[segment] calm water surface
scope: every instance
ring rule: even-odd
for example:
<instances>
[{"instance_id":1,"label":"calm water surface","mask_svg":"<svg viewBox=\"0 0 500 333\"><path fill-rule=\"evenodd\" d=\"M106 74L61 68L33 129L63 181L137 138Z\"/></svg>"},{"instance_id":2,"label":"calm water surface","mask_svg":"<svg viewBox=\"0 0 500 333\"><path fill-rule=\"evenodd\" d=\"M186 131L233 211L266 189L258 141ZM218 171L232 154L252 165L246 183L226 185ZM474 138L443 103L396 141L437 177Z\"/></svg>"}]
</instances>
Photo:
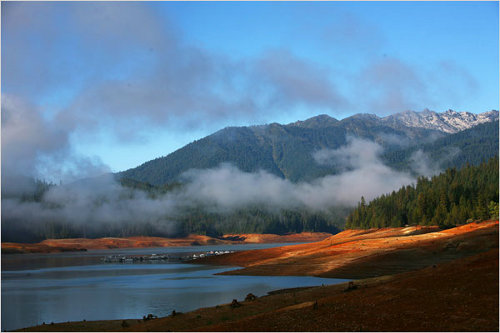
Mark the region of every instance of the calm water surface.
<instances>
[{"instance_id":1,"label":"calm water surface","mask_svg":"<svg viewBox=\"0 0 500 333\"><path fill-rule=\"evenodd\" d=\"M167 254L174 257L214 250L231 250L235 251L286 245L286 244L254 244L248 245L201 246L191 247L101 250L56 254L40 254L2 255L1 330L10 330L44 323L70 321L133 318L139 318L150 313L160 316L166 316L174 310L183 312L229 302L233 299L242 300L249 292L261 296L272 290L304 286L339 283L347 280L306 277L223 276L213 274L235 268L216 266L188 264L178 262L150 263L105 263L100 260L103 256L115 254L134 255Z\"/></svg>"}]
</instances>

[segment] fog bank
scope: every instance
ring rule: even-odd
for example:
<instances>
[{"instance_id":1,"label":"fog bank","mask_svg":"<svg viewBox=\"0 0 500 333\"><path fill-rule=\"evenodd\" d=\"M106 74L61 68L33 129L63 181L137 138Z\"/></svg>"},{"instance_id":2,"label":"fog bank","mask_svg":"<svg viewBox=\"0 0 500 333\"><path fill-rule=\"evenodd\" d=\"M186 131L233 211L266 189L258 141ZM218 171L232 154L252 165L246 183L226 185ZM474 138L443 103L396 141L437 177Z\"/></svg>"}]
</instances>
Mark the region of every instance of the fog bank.
<instances>
[{"instance_id":1,"label":"fog bank","mask_svg":"<svg viewBox=\"0 0 500 333\"><path fill-rule=\"evenodd\" d=\"M18 229L21 225L27 228L58 222L63 222L88 230L97 230L102 228L119 229L123 227L147 225L155 232L163 234L176 234L176 221L190 210L200 208L208 212L225 214L235 210L256 207L271 212L278 212L284 209L304 209L310 211L324 212L337 206L355 206L362 196L368 201L382 194L387 193L414 182L415 178L411 174L394 170L385 165L380 158L383 148L375 142L350 137L346 145L335 150L321 150L312 153L317 163L336 163L343 171L339 174L322 177L310 182L294 183L263 170L255 172L244 172L230 164L221 164L217 168L200 170L192 169L182 175L183 185L162 194L151 195L142 190L125 187L118 183L111 174L79 181L70 184L50 187L39 202L8 195L2 198L2 214L3 228L13 221ZM430 173L433 166L425 166L426 161L425 154L420 151L415 156L420 162L415 165L417 171Z\"/></svg>"}]
</instances>

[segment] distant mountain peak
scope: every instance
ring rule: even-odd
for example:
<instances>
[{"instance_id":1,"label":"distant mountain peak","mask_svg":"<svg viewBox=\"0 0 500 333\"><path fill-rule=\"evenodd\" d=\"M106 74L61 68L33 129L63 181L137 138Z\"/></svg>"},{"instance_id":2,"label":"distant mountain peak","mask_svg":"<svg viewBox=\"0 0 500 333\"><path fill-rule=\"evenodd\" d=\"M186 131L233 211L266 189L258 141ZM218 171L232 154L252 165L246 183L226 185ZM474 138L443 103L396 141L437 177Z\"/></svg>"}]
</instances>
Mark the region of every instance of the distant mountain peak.
<instances>
[{"instance_id":1,"label":"distant mountain peak","mask_svg":"<svg viewBox=\"0 0 500 333\"><path fill-rule=\"evenodd\" d=\"M313 128L327 127L331 125L339 122L340 121L328 115L324 114L320 114L320 115L309 118L303 121L297 121L293 123L287 125L294 126L308 128Z\"/></svg>"},{"instance_id":2,"label":"distant mountain peak","mask_svg":"<svg viewBox=\"0 0 500 333\"><path fill-rule=\"evenodd\" d=\"M357 113L359 114L355 114L345 119L366 119L375 120L379 120L382 119L375 114L369 113Z\"/></svg>"},{"instance_id":3,"label":"distant mountain peak","mask_svg":"<svg viewBox=\"0 0 500 333\"><path fill-rule=\"evenodd\" d=\"M407 111L388 116L380 119L384 122L393 125L403 125L409 127L423 128L437 130L448 133L456 133L483 123L499 120L499 112L495 110L478 114L463 111L459 112L450 109L444 112L440 113L427 109L420 112L411 111Z\"/></svg>"}]
</instances>

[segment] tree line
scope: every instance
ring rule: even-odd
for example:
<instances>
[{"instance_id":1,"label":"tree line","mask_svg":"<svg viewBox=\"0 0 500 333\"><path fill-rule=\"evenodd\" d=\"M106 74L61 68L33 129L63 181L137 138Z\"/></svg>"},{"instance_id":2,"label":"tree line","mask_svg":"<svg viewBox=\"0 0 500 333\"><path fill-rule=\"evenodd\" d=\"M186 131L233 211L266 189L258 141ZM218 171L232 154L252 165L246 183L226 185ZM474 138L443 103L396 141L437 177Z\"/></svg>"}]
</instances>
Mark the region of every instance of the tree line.
<instances>
[{"instance_id":1,"label":"tree line","mask_svg":"<svg viewBox=\"0 0 500 333\"><path fill-rule=\"evenodd\" d=\"M248 206L243 208L225 211L220 211L201 204L197 206L184 207L182 211L168 212L152 220L145 216L143 220L133 221L86 221L86 223L75 223L65 214L55 214L53 219L37 220L37 216L33 215L28 222L19 216L10 217L2 215L2 242L36 242L51 238L72 238L127 237L140 235L147 236L170 237L183 237L189 234L200 234L215 237L221 237L225 234L234 233L257 233L280 234L308 232L321 232L336 233L342 230L349 208L345 207L338 207L323 211L313 211L306 208L274 209L268 209L257 206ZM120 185L127 190L120 195L123 200L132 198L137 191L145 193L148 198L154 199L160 198L170 192L181 189L183 185L179 183L174 183L158 186L134 180L122 178L118 180ZM33 180L31 189L8 197L27 204L37 203L47 211L61 209L63 204L56 204L46 201L45 196L47 192L58 185L38 180ZM108 200L97 196L88 209L95 209Z\"/></svg>"},{"instance_id":2,"label":"tree line","mask_svg":"<svg viewBox=\"0 0 500 333\"><path fill-rule=\"evenodd\" d=\"M499 203L499 162L498 155L477 166L467 165L461 169L451 168L440 174L431 178L419 177L416 184L401 187L398 191L378 197L367 204L363 196L356 207L348 216L346 222L346 229L353 228L366 228L399 227L407 225L437 225L441 227L449 227L454 226L475 220L498 219Z\"/></svg>"}]
</instances>

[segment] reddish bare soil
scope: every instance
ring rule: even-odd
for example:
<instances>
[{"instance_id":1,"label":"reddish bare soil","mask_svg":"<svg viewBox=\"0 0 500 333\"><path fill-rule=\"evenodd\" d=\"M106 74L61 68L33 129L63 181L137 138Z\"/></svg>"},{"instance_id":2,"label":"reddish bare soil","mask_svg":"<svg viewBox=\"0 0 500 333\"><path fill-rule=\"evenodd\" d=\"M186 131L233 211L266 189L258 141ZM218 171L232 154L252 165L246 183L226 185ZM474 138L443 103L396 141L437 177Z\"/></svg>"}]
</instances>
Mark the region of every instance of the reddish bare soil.
<instances>
[{"instance_id":1,"label":"reddish bare soil","mask_svg":"<svg viewBox=\"0 0 500 333\"><path fill-rule=\"evenodd\" d=\"M88 239L84 238L66 239L48 239L36 244L18 243L2 243L2 253L32 253L37 252L44 253L70 251L79 251L89 249L135 248L158 247L184 246L197 245L234 244L259 243L270 243L315 242L330 237L332 234L324 233L308 233L284 235L260 234L237 234L225 235L223 239L219 239L201 235L190 235L185 238L173 238L147 237L141 236L125 238L110 238Z\"/></svg>"},{"instance_id":2,"label":"reddish bare soil","mask_svg":"<svg viewBox=\"0 0 500 333\"><path fill-rule=\"evenodd\" d=\"M322 240L332 236L332 235L328 233L310 232L301 232L303 233L291 234L287 235L265 234L227 234L222 238L227 238L234 237L243 238L245 243L283 243L306 242L314 242Z\"/></svg>"},{"instance_id":3,"label":"reddish bare soil","mask_svg":"<svg viewBox=\"0 0 500 333\"><path fill-rule=\"evenodd\" d=\"M498 221L487 221L479 223L473 223L446 230L440 230L436 227L422 227L392 228L361 230L347 230L316 243L293 245L283 247L249 251L243 251L225 255L200 259L195 262L223 265L242 266L244 269L227 272L222 274L241 275L307 275L342 278L365 278L393 274L416 269L485 251L498 247Z\"/></svg>"},{"instance_id":4,"label":"reddish bare soil","mask_svg":"<svg viewBox=\"0 0 500 333\"><path fill-rule=\"evenodd\" d=\"M50 253L72 251L85 251L85 248L77 247L75 248L69 247L49 246L44 244L38 243L34 244L22 243L12 243L6 242L1 244L2 254L30 253Z\"/></svg>"}]
</instances>

